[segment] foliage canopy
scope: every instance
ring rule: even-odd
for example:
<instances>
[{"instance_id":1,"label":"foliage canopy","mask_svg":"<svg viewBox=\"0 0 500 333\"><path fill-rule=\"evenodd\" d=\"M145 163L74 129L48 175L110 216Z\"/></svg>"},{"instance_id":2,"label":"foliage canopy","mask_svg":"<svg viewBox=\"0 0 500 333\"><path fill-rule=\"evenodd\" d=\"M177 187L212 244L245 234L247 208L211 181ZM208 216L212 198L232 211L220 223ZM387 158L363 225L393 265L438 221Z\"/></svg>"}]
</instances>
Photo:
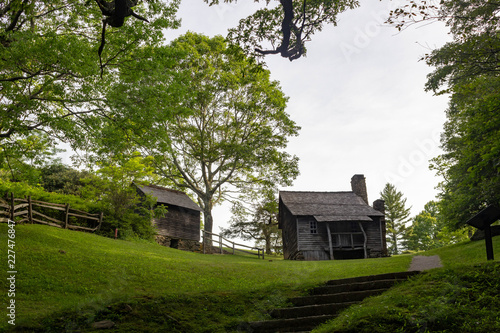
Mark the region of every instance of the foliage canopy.
<instances>
[{"instance_id":1,"label":"foliage canopy","mask_svg":"<svg viewBox=\"0 0 500 333\"><path fill-rule=\"evenodd\" d=\"M122 144L126 141L135 146L146 156L152 156L155 161L156 172L163 177L164 182L193 193L204 212L206 231L212 231L212 208L223 200L235 189L270 184L289 184L298 175L297 158L285 152L289 137L297 135L299 129L284 110L287 100L276 81L270 80L270 73L245 55L240 48L231 46L220 36L212 38L193 33L188 33L172 42L170 46L144 51L163 55L163 57L153 57L149 66L143 62L141 66L165 67L161 70L146 71L147 79L135 83L129 71L123 73L123 79L113 86L109 96L110 106L118 116L105 124L101 133L104 140L99 148L128 149ZM155 109L147 109L150 102L155 105ZM118 97L127 95L127 100Z\"/></svg>"},{"instance_id":2,"label":"foliage canopy","mask_svg":"<svg viewBox=\"0 0 500 333\"><path fill-rule=\"evenodd\" d=\"M438 93L450 93L450 101L441 142L444 154L432 160L432 167L445 179L440 185L441 213L451 229L461 228L470 217L489 204L500 205L500 199L500 146L499 92L500 72L500 2L483 0L461 1L445 0L438 3L421 0L415 0L393 12L392 22L397 22L400 28L412 23L435 20L445 22L450 29L453 40L425 56L427 63L436 68L428 77L426 89Z\"/></svg>"},{"instance_id":3,"label":"foliage canopy","mask_svg":"<svg viewBox=\"0 0 500 333\"><path fill-rule=\"evenodd\" d=\"M338 14L347 10L355 8L360 4L357 0L280 0L277 5L273 5L279 1L263 0L255 2L266 2L266 7L258 10L247 18L241 20L237 28L230 29L228 38L245 49L246 53L256 56L262 56L272 54L278 54L292 61L306 55L305 43L310 40L313 34L322 30L323 26L329 24L336 25ZM219 4L221 0L204 0L211 5ZM224 2L236 2L236 0L224 0Z\"/></svg>"},{"instance_id":4,"label":"foliage canopy","mask_svg":"<svg viewBox=\"0 0 500 333\"><path fill-rule=\"evenodd\" d=\"M89 5L83 1L59 0L51 1L43 0L29 1L11 0L0 3L0 143L21 138L36 129L42 130L54 137L76 142L89 126L88 117L105 114L106 110L103 103L103 92L110 82L112 75L100 77L97 53L98 39L102 16L97 6ZM164 29L176 27L179 23L174 17L179 1L166 2L153 0L136 7L137 11L149 17L151 24L144 24L136 20L127 20L122 28L109 31L107 38L107 46L103 54L105 66L112 72L121 66L128 58L130 51L142 45L152 45L162 42Z\"/></svg>"}]
</instances>

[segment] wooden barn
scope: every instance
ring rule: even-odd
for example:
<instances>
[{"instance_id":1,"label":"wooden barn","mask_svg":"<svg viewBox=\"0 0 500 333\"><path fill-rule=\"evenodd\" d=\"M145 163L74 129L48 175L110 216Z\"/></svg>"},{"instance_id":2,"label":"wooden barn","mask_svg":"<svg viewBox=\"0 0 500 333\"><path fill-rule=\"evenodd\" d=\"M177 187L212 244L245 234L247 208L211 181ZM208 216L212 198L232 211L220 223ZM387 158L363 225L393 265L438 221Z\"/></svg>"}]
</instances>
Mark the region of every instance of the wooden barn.
<instances>
[{"instance_id":1,"label":"wooden barn","mask_svg":"<svg viewBox=\"0 0 500 333\"><path fill-rule=\"evenodd\" d=\"M153 223L157 228L158 235L157 240L161 243L170 247L187 249L196 245L189 245L194 242L199 242L200 238L200 212L202 211L198 205L189 198L186 193L154 185L150 185L146 186L136 185L138 191L140 195L148 194L157 198L157 205L163 205L167 207L168 212L164 217L157 219L153 219Z\"/></svg>"},{"instance_id":2,"label":"wooden barn","mask_svg":"<svg viewBox=\"0 0 500 333\"><path fill-rule=\"evenodd\" d=\"M313 260L351 259L387 256L384 200L376 200L371 208L368 203L365 179L364 175L354 175L351 180L352 191L346 192L302 192L280 191L279 196L279 228L282 228L284 259Z\"/></svg>"}]
</instances>

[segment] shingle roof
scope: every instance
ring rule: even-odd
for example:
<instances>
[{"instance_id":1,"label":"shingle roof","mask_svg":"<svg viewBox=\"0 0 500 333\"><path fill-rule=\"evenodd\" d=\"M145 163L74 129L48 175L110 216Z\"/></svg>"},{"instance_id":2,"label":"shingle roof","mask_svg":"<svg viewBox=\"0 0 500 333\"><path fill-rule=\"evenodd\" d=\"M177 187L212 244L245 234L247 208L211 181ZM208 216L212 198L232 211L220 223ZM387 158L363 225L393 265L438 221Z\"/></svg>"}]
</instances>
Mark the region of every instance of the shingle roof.
<instances>
[{"instance_id":1,"label":"shingle roof","mask_svg":"<svg viewBox=\"0 0 500 333\"><path fill-rule=\"evenodd\" d=\"M353 192L302 192L280 191L280 197L283 203L290 211L294 216L314 216L318 222L335 221L372 221L371 217L384 216L383 214L365 203L362 198L357 195Z\"/></svg>"},{"instance_id":2,"label":"shingle roof","mask_svg":"<svg viewBox=\"0 0 500 333\"><path fill-rule=\"evenodd\" d=\"M173 205L198 211L203 211L196 203L191 200L187 194L183 192L165 188L155 185L142 186L136 184L137 188L145 194L149 194L157 198L157 202L161 204Z\"/></svg>"}]
</instances>

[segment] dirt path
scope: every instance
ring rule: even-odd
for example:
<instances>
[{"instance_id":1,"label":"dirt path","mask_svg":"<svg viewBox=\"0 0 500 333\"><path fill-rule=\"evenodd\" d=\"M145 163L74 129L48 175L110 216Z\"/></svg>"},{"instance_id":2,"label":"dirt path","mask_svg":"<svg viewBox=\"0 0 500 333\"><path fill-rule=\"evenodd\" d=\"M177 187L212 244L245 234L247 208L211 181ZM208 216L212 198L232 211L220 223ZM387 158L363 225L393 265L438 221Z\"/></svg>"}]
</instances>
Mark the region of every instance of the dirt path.
<instances>
[{"instance_id":1,"label":"dirt path","mask_svg":"<svg viewBox=\"0 0 500 333\"><path fill-rule=\"evenodd\" d=\"M422 271L442 267L441 261L439 256L437 255L433 255L435 256L414 256L410 265L409 271Z\"/></svg>"}]
</instances>

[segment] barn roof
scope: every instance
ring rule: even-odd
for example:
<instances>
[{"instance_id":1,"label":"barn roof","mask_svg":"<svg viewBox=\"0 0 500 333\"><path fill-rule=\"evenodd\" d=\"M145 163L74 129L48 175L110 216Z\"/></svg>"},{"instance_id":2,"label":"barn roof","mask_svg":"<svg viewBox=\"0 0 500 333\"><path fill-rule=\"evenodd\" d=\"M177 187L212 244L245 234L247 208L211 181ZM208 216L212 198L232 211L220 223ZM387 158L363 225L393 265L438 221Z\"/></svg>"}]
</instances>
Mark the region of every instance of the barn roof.
<instances>
[{"instance_id":1,"label":"barn roof","mask_svg":"<svg viewBox=\"0 0 500 333\"><path fill-rule=\"evenodd\" d=\"M185 193L184 192L170 189L155 185L141 185L135 184L139 190L146 194L149 194L157 198L157 202L160 204L172 205L198 211L202 211L202 209Z\"/></svg>"},{"instance_id":2,"label":"barn roof","mask_svg":"<svg viewBox=\"0 0 500 333\"><path fill-rule=\"evenodd\" d=\"M302 192L280 191L280 197L283 203L290 211L294 216L313 216L318 222L335 221L372 221L371 217L384 216L383 213L376 210L364 202L362 198L357 195L353 192Z\"/></svg>"}]
</instances>

